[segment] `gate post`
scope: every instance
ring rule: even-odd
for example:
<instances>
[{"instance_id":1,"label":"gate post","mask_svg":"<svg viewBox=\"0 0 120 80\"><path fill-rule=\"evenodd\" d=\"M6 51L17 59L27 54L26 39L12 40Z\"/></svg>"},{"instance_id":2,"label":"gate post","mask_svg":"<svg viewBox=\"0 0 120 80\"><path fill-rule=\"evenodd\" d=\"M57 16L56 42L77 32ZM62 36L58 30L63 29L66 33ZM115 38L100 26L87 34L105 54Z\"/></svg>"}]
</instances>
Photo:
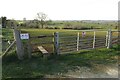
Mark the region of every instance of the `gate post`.
<instances>
[{"instance_id":1,"label":"gate post","mask_svg":"<svg viewBox=\"0 0 120 80\"><path fill-rule=\"evenodd\" d=\"M108 30L106 33L106 42L105 46L107 47L108 43Z\"/></svg>"},{"instance_id":2,"label":"gate post","mask_svg":"<svg viewBox=\"0 0 120 80\"><path fill-rule=\"evenodd\" d=\"M31 58L31 55L32 51L30 38L30 34L29 33L29 37L27 45L28 43L27 47L28 45L27 49L28 47L28 58Z\"/></svg>"},{"instance_id":3,"label":"gate post","mask_svg":"<svg viewBox=\"0 0 120 80\"><path fill-rule=\"evenodd\" d=\"M60 33L56 32L54 34L54 52L55 54L59 54L59 34Z\"/></svg>"},{"instance_id":4,"label":"gate post","mask_svg":"<svg viewBox=\"0 0 120 80\"><path fill-rule=\"evenodd\" d=\"M77 52L79 49L79 31L77 34Z\"/></svg>"},{"instance_id":5,"label":"gate post","mask_svg":"<svg viewBox=\"0 0 120 80\"><path fill-rule=\"evenodd\" d=\"M14 29L14 37L16 41L16 47L17 51L18 59L22 60L23 58L24 52L23 45L21 41L20 35L20 31L16 29Z\"/></svg>"},{"instance_id":6,"label":"gate post","mask_svg":"<svg viewBox=\"0 0 120 80\"><path fill-rule=\"evenodd\" d=\"M110 29L108 32L108 43L107 47L108 49L112 47L112 31Z\"/></svg>"},{"instance_id":7,"label":"gate post","mask_svg":"<svg viewBox=\"0 0 120 80\"><path fill-rule=\"evenodd\" d=\"M93 43L93 48L95 48L95 44L96 32L94 31Z\"/></svg>"}]
</instances>

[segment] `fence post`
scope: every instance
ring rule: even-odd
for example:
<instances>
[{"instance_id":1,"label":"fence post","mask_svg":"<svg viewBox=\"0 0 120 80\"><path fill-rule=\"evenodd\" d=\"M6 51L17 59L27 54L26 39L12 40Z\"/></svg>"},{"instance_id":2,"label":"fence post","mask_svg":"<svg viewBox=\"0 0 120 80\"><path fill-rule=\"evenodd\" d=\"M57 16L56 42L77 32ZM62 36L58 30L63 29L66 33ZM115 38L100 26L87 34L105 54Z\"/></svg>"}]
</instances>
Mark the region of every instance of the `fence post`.
<instances>
[{"instance_id":1,"label":"fence post","mask_svg":"<svg viewBox=\"0 0 120 80\"><path fill-rule=\"evenodd\" d=\"M95 44L96 32L94 31L93 43L93 48L95 48Z\"/></svg>"},{"instance_id":2,"label":"fence post","mask_svg":"<svg viewBox=\"0 0 120 80\"><path fill-rule=\"evenodd\" d=\"M24 52L23 45L21 41L20 35L20 31L16 29L14 29L14 37L16 41L16 47L17 51L18 59L22 60L23 58Z\"/></svg>"},{"instance_id":3,"label":"fence post","mask_svg":"<svg viewBox=\"0 0 120 80\"><path fill-rule=\"evenodd\" d=\"M106 37L106 42L105 46L109 45L108 44L108 32L107 30Z\"/></svg>"},{"instance_id":4,"label":"fence post","mask_svg":"<svg viewBox=\"0 0 120 80\"><path fill-rule=\"evenodd\" d=\"M60 33L56 32L54 34L54 52L55 54L59 54L59 34Z\"/></svg>"},{"instance_id":5,"label":"fence post","mask_svg":"<svg viewBox=\"0 0 120 80\"><path fill-rule=\"evenodd\" d=\"M28 52L28 58L31 58L31 53L32 51L30 39L30 35L29 33L29 38L27 43L28 45L27 44L28 48L27 46Z\"/></svg>"},{"instance_id":6,"label":"fence post","mask_svg":"<svg viewBox=\"0 0 120 80\"><path fill-rule=\"evenodd\" d=\"M110 29L108 32L108 46L107 47L108 49L112 47L112 31Z\"/></svg>"},{"instance_id":7,"label":"fence post","mask_svg":"<svg viewBox=\"0 0 120 80\"><path fill-rule=\"evenodd\" d=\"M79 31L77 34L77 52L79 49Z\"/></svg>"}]
</instances>

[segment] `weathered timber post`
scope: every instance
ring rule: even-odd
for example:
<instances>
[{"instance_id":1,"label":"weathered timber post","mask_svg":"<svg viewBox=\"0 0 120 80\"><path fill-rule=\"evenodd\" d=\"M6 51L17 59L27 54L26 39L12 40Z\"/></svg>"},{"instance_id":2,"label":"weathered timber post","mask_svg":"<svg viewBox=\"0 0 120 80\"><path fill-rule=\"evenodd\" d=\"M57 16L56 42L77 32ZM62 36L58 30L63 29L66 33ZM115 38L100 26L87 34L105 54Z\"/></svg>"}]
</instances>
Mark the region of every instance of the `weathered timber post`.
<instances>
[{"instance_id":1,"label":"weathered timber post","mask_svg":"<svg viewBox=\"0 0 120 80\"><path fill-rule=\"evenodd\" d=\"M110 29L108 32L108 46L107 47L108 49L112 47L112 31Z\"/></svg>"},{"instance_id":2,"label":"weathered timber post","mask_svg":"<svg viewBox=\"0 0 120 80\"><path fill-rule=\"evenodd\" d=\"M95 44L96 32L94 31L93 43L93 48L95 48Z\"/></svg>"},{"instance_id":3,"label":"weathered timber post","mask_svg":"<svg viewBox=\"0 0 120 80\"><path fill-rule=\"evenodd\" d=\"M77 34L77 51L79 51L79 31Z\"/></svg>"},{"instance_id":4,"label":"weathered timber post","mask_svg":"<svg viewBox=\"0 0 120 80\"><path fill-rule=\"evenodd\" d=\"M20 35L20 31L16 29L14 29L14 37L16 41L16 47L17 51L18 59L22 60L23 59L24 53L23 45L21 41Z\"/></svg>"},{"instance_id":5,"label":"weathered timber post","mask_svg":"<svg viewBox=\"0 0 120 80\"><path fill-rule=\"evenodd\" d=\"M106 33L106 42L105 46L107 47L108 43L108 30Z\"/></svg>"},{"instance_id":6,"label":"weathered timber post","mask_svg":"<svg viewBox=\"0 0 120 80\"><path fill-rule=\"evenodd\" d=\"M28 33L29 37L27 44L28 56L28 58L31 58L31 55L32 51L30 38L30 33L29 35Z\"/></svg>"},{"instance_id":7,"label":"weathered timber post","mask_svg":"<svg viewBox=\"0 0 120 80\"><path fill-rule=\"evenodd\" d=\"M54 52L55 54L59 54L59 34L60 33L56 32L54 34Z\"/></svg>"}]
</instances>

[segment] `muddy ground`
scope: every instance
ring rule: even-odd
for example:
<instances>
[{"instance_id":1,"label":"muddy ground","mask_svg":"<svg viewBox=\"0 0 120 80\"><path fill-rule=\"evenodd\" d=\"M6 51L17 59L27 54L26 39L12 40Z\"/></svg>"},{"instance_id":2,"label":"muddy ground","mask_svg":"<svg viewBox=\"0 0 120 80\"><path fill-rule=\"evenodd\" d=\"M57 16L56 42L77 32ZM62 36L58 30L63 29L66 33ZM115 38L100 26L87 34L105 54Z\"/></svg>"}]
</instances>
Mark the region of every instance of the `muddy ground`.
<instances>
[{"instance_id":1,"label":"muddy ground","mask_svg":"<svg viewBox=\"0 0 120 80\"><path fill-rule=\"evenodd\" d=\"M70 70L66 73L59 73L55 75L46 75L47 78L56 78L60 77L67 78L118 78L118 64L110 64L108 65L109 64L105 65L98 64L100 65L96 64L98 65L94 65L94 69L92 66L92 68L86 67L78 67L77 70L74 71Z\"/></svg>"}]
</instances>

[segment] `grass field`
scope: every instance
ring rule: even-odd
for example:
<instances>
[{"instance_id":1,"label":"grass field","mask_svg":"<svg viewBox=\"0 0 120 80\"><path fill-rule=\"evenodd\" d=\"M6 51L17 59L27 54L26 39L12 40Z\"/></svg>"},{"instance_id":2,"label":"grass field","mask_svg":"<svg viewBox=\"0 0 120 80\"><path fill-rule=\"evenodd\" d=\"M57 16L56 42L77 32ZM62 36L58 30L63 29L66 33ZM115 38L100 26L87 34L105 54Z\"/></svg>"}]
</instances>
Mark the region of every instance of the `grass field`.
<instances>
[{"instance_id":1,"label":"grass field","mask_svg":"<svg viewBox=\"0 0 120 80\"><path fill-rule=\"evenodd\" d=\"M19 61L16 56L15 52L12 52L4 58L3 59L3 78L33 78L37 78L46 77L48 75L53 75L57 77L68 77L64 75L70 70L74 71L78 70L78 67L89 67L91 69L95 69L96 72L97 70L98 72L97 68L95 68L95 65L102 65L113 64L117 64L118 56L119 52L117 51L117 47L113 47L113 49L100 49L92 50L82 51L75 53L68 54L64 55L54 56L49 57L48 60L44 60L39 53L33 56L32 59L26 59L22 61Z\"/></svg>"},{"instance_id":2,"label":"grass field","mask_svg":"<svg viewBox=\"0 0 120 80\"><path fill-rule=\"evenodd\" d=\"M53 35L54 32L60 32L58 33L62 34L66 35L64 34L71 35L75 35L76 36L79 31L80 34L80 38L82 35L82 33L83 31L86 32L86 36L93 36L94 32L93 33L94 30L90 30L91 31L87 30L71 30L59 29L22 29L21 28L22 32L26 32L30 33L31 36L42 35ZM96 33L97 38L98 37L102 37L106 35L106 32L109 30L96 30L95 29ZM115 32L113 35L114 36L118 36L118 33ZM116 31L117 31L117 30L116 29Z\"/></svg>"},{"instance_id":3,"label":"grass field","mask_svg":"<svg viewBox=\"0 0 120 80\"><path fill-rule=\"evenodd\" d=\"M53 55L48 58L48 60L43 59L41 54L38 52L37 52L33 54L31 59L26 58L22 61L21 61L17 59L17 55L14 47L8 54L8 55L3 58L3 78L34 78L49 77L53 76L60 77L69 77L65 74L69 73L70 69L73 73L74 72L78 70L79 70L79 66L80 68L85 67L92 69L90 70L98 71L94 73L99 73L100 70L100 72L105 73L110 76L110 75L105 72L107 71L102 71L102 69L95 68L97 67L95 66L104 65L113 64L113 65L118 63L119 48L117 44L115 47L114 45L112 49L101 48L103 49L85 50L80 50L82 51L67 54L59 55ZM22 29L22 33L26 33L26 32L30 33L31 36L46 35L52 35L54 31L55 33L56 31L61 33L60 35L61 37L64 33L64 36L68 35L72 36L73 35L77 35L77 31L78 33L79 31L81 36L81 31L79 30L59 30L53 29L55 30L41 29ZM4 29L3 32L3 39L13 40L13 34L12 30L8 30ZM101 32L103 33L97 33L97 36L100 37L101 37L107 33L105 32ZM87 37L93 36L93 32L88 32L86 33ZM33 44L34 42L38 42L41 40L37 40L33 39ZM52 38L50 39L45 39L47 40L51 40L52 42ZM116 36L117 34L118 33L113 34ZM80 72L79 76L81 74Z\"/></svg>"},{"instance_id":4,"label":"grass field","mask_svg":"<svg viewBox=\"0 0 120 80\"><path fill-rule=\"evenodd\" d=\"M73 35L78 35L75 33L79 32L81 37L82 32L85 31L86 32L86 36L93 36L93 31L91 30L92 31L84 30L72 30L58 29L21 29L22 33L26 33L26 32L30 33L31 36L44 35L53 35L54 32L66 33L68 36L68 34ZM13 39L13 30L11 29L2 29L2 33L3 37L1 38L5 39L3 38L9 39ZM105 31L101 30L95 30L98 31L97 34L97 36L101 36L105 35L107 30L103 30ZM114 36L116 35L116 36L119 34L115 33ZM99 31L103 31L104 32L101 32ZM117 30L116 29L116 31L117 31Z\"/></svg>"}]
</instances>

